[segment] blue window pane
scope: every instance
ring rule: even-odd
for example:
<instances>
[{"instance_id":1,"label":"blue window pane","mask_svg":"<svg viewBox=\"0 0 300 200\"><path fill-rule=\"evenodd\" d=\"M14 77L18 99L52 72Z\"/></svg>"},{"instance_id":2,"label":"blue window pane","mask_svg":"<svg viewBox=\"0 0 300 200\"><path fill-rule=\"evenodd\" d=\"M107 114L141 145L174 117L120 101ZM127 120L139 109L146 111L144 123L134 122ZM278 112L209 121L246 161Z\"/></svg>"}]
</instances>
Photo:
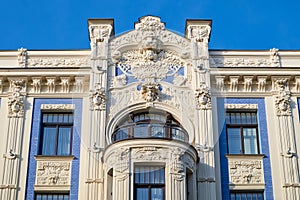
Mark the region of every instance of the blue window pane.
<instances>
[{"instance_id":1,"label":"blue window pane","mask_svg":"<svg viewBox=\"0 0 300 200\"><path fill-rule=\"evenodd\" d=\"M151 188L151 200L163 200L163 192L162 188Z\"/></svg>"},{"instance_id":2,"label":"blue window pane","mask_svg":"<svg viewBox=\"0 0 300 200\"><path fill-rule=\"evenodd\" d=\"M43 137L43 141L42 154L45 155L55 155L56 137L56 128L54 127L46 127L44 128Z\"/></svg>"},{"instance_id":3,"label":"blue window pane","mask_svg":"<svg viewBox=\"0 0 300 200\"><path fill-rule=\"evenodd\" d=\"M149 194L148 196L148 189L146 188L137 188L137 192L136 196L137 198L135 199L140 200L148 200L149 196L148 198Z\"/></svg>"},{"instance_id":4,"label":"blue window pane","mask_svg":"<svg viewBox=\"0 0 300 200\"><path fill-rule=\"evenodd\" d=\"M71 132L71 128L69 127L61 127L59 130L58 140L57 151L57 155L70 155L70 146Z\"/></svg>"},{"instance_id":5,"label":"blue window pane","mask_svg":"<svg viewBox=\"0 0 300 200\"><path fill-rule=\"evenodd\" d=\"M240 134L240 128L229 128L227 129L228 141L228 153L231 154L238 154L242 153L241 137Z\"/></svg>"},{"instance_id":6,"label":"blue window pane","mask_svg":"<svg viewBox=\"0 0 300 200\"><path fill-rule=\"evenodd\" d=\"M256 128L245 128L243 129L244 143L244 153L247 154L257 154L258 152L257 143L257 139Z\"/></svg>"}]
</instances>

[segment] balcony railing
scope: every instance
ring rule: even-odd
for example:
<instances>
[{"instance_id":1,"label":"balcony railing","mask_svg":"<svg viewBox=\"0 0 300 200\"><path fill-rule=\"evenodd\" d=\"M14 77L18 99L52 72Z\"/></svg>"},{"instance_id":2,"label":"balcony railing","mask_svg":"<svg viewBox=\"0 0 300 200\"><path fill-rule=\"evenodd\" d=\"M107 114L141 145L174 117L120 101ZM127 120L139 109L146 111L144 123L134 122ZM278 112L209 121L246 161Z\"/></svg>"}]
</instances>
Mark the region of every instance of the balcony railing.
<instances>
[{"instance_id":1,"label":"balcony railing","mask_svg":"<svg viewBox=\"0 0 300 200\"><path fill-rule=\"evenodd\" d=\"M112 140L113 142L134 138L159 138L172 139L181 141L188 142L188 135L186 131L184 129L177 125L171 124L149 123L139 123L137 124L133 124L127 125L120 127L114 132L112 136Z\"/></svg>"}]
</instances>

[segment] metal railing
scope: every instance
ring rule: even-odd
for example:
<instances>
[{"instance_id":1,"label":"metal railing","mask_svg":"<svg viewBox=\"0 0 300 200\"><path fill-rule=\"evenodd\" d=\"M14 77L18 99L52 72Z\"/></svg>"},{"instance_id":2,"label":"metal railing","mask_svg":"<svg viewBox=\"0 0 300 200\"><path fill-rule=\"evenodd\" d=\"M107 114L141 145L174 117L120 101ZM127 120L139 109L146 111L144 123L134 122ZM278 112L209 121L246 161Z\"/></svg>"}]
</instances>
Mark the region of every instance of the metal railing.
<instances>
[{"instance_id":1,"label":"metal railing","mask_svg":"<svg viewBox=\"0 0 300 200\"><path fill-rule=\"evenodd\" d=\"M130 139L135 138L159 138L172 139L181 141L188 142L188 135L186 131L181 127L177 125L171 124L149 123L139 123L137 124L133 124L125 125L116 129L116 130L112 135L112 141L114 142L122 140Z\"/></svg>"}]
</instances>

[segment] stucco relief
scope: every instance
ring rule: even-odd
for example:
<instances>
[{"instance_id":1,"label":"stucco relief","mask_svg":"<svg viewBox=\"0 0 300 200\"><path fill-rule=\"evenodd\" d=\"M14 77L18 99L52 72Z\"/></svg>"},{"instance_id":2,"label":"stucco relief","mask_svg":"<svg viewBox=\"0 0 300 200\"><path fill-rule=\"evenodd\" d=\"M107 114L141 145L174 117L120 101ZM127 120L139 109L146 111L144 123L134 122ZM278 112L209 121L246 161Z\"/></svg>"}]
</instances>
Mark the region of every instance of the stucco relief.
<instances>
[{"instance_id":1,"label":"stucco relief","mask_svg":"<svg viewBox=\"0 0 300 200\"><path fill-rule=\"evenodd\" d=\"M207 87L204 82L203 84L201 84L200 88L196 89L195 93L196 107L197 109L204 110L211 109L211 100L210 91L208 87Z\"/></svg>"},{"instance_id":2,"label":"stucco relief","mask_svg":"<svg viewBox=\"0 0 300 200\"><path fill-rule=\"evenodd\" d=\"M239 160L229 160L229 173L230 181L229 179L230 184L261 184L265 181L263 181L263 176L262 161L260 160L250 160L242 159L244 160L237 159Z\"/></svg>"},{"instance_id":3,"label":"stucco relief","mask_svg":"<svg viewBox=\"0 0 300 200\"><path fill-rule=\"evenodd\" d=\"M13 94L9 95L8 104L8 117L23 117L24 113L24 95L21 94L21 90L25 87L25 81L23 80L10 80L11 89L12 93Z\"/></svg>"},{"instance_id":4,"label":"stucco relief","mask_svg":"<svg viewBox=\"0 0 300 200\"><path fill-rule=\"evenodd\" d=\"M128 46L126 45L138 44L144 39L148 36L154 37L158 40L162 42L164 44L175 45L181 48L182 50L182 55L185 56L189 54L190 50L190 45L189 41L185 38L184 38L165 29L165 25L161 22L159 17L149 16L144 16L146 17L141 18L139 22L135 24L135 30L132 31L128 33L118 37L112 40L110 47L111 48L111 52L114 52L121 47Z\"/></svg>"},{"instance_id":5,"label":"stucco relief","mask_svg":"<svg viewBox=\"0 0 300 200\"><path fill-rule=\"evenodd\" d=\"M234 110L239 110L243 109L248 110L256 110L258 109L258 105L256 104L225 104L225 109Z\"/></svg>"},{"instance_id":6,"label":"stucco relief","mask_svg":"<svg viewBox=\"0 0 300 200\"><path fill-rule=\"evenodd\" d=\"M63 186L70 185L71 172L70 168L71 162L69 161L38 161L37 164L36 178L36 182L35 185L40 185L38 186L44 185L48 186L55 185L61 185Z\"/></svg>"},{"instance_id":7,"label":"stucco relief","mask_svg":"<svg viewBox=\"0 0 300 200\"><path fill-rule=\"evenodd\" d=\"M160 85L156 83L144 83L146 84L142 84L140 92L141 96L141 98L147 102L148 103L155 102L153 101L159 100L159 91L160 93L159 89Z\"/></svg>"},{"instance_id":8,"label":"stucco relief","mask_svg":"<svg viewBox=\"0 0 300 200\"><path fill-rule=\"evenodd\" d=\"M105 93L105 89L97 85L95 91L90 92L90 110L105 110L106 106L106 100Z\"/></svg>"},{"instance_id":9,"label":"stucco relief","mask_svg":"<svg viewBox=\"0 0 300 200\"><path fill-rule=\"evenodd\" d=\"M276 91L277 93L275 96L275 107L277 116L285 116L283 115L290 116L291 114L291 98L290 100L291 94L289 90L289 80L286 78L280 78L278 79L273 80L273 88L278 91Z\"/></svg>"},{"instance_id":10,"label":"stucco relief","mask_svg":"<svg viewBox=\"0 0 300 200\"><path fill-rule=\"evenodd\" d=\"M27 49L23 48L19 48L21 49L18 49L18 60L19 66L26 67L27 65L28 59L27 61L28 57L28 54Z\"/></svg>"},{"instance_id":11,"label":"stucco relief","mask_svg":"<svg viewBox=\"0 0 300 200\"><path fill-rule=\"evenodd\" d=\"M168 159L168 153L167 155L168 150L164 148L154 147L149 147L145 146L147 147L137 148L133 148L132 153L132 158L133 160L142 161L164 161Z\"/></svg>"},{"instance_id":12,"label":"stucco relief","mask_svg":"<svg viewBox=\"0 0 300 200\"><path fill-rule=\"evenodd\" d=\"M49 57L31 58L29 56L28 61L28 66L31 67L45 67L50 68L63 67L81 67L88 66L89 64L89 58L79 58L73 57L75 58L61 57Z\"/></svg>"},{"instance_id":13,"label":"stucco relief","mask_svg":"<svg viewBox=\"0 0 300 200\"><path fill-rule=\"evenodd\" d=\"M124 52L116 63L117 67L122 70L123 73L127 76L132 76L139 80L143 80L150 81L161 80L169 76L172 76L177 73L179 69L187 65L187 63L182 59L174 52L170 50L157 50L145 48L141 50L131 50Z\"/></svg>"},{"instance_id":14,"label":"stucco relief","mask_svg":"<svg viewBox=\"0 0 300 200\"><path fill-rule=\"evenodd\" d=\"M203 42L203 40L207 40L205 41L208 42L209 34L210 36L211 27L207 25L190 25L189 27L188 25L188 30L187 37L194 40L198 42Z\"/></svg>"},{"instance_id":15,"label":"stucco relief","mask_svg":"<svg viewBox=\"0 0 300 200\"><path fill-rule=\"evenodd\" d=\"M75 104L41 104L41 110L48 111L59 111L70 110L74 110L75 108Z\"/></svg>"},{"instance_id":16,"label":"stucco relief","mask_svg":"<svg viewBox=\"0 0 300 200\"><path fill-rule=\"evenodd\" d=\"M233 58L215 57L210 57L210 63L211 67L279 67L280 65L280 61L278 53L278 49L272 48L274 49L270 49L269 58L267 55L259 57L253 58L237 57Z\"/></svg>"}]
</instances>

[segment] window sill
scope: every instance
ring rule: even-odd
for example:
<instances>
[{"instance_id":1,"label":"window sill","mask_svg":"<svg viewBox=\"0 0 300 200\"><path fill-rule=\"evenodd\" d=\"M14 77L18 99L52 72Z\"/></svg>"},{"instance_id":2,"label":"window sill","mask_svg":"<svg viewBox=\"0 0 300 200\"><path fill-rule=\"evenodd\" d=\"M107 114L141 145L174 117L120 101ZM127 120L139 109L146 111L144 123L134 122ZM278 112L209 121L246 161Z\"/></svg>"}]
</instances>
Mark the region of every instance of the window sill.
<instances>
[{"instance_id":1,"label":"window sill","mask_svg":"<svg viewBox=\"0 0 300 200\"><path fill-rule=\"evenodd\" d=\"M226 154L225 157L228 158L250 158L257 159L261 158L261 159L265 157L265 154Z\"/></svg>"},{"instance_id":2,"label":"window sill","mask_svg":"<svg viewBox=\"0 0 300 200\"><path fill-rule=\"evenodd\" d=\"M48 161L52 160L56 160L60 161L58 160L69 161L74 160L74 155L64 156L59 156L53 155L55 156L40 155L36 155L34 156L35 160L40 161L46 160Z\"/></svg>"}]
</instances>

